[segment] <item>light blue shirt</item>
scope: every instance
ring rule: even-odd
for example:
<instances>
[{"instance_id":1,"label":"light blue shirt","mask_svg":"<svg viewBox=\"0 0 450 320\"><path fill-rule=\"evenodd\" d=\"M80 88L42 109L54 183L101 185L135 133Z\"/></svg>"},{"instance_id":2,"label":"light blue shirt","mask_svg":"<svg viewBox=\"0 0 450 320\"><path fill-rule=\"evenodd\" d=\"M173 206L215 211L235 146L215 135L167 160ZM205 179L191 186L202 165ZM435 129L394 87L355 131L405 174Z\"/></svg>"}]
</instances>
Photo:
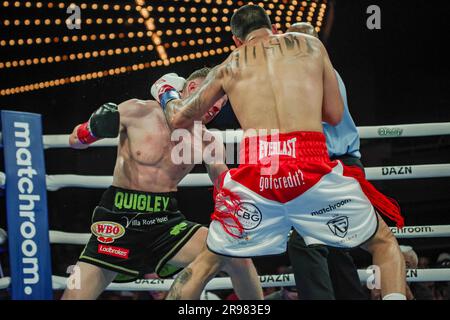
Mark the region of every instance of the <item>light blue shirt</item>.
<instances>
[{"instance_id":1,"label":"light blue shirt","mask_svg":"<svg viewBox=\"0 0 450 320\"><path fill-rule=\"evenodd\" d=\"M326 139L327 146L330 157L336 157L345 155L349 155L360 159L361 155L359 151L360 147L360 137L358 131L349 111L348 106L345 84L336 70L337 78L341 95L343 99L344 107L344 113L341 122L336 126L332 126L324 122L323 125L324 132Z\"/></svg>"}]
</instances>

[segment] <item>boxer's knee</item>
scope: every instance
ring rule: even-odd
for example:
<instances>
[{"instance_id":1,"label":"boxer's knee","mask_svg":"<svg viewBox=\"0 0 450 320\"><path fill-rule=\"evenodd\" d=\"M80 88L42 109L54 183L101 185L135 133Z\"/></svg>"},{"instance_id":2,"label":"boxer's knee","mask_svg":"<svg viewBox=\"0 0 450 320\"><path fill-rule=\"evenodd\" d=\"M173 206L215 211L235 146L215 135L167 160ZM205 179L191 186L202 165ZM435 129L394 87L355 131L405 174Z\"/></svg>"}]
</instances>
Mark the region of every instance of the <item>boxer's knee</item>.
<instances>
[{"instance_id":1,"label":"boxer's knee","mask_svg":"<svg viewBox=\"0 0 450 320\"><path fill-rule=\"evenodd\" d=\"M228 258L220 256L211 252L208 250L203 250L201 254L189 265L192 270L193 276L204 279L208 279L216 275L219 271L224 269Z\"/></svg>"},{"instance_id":2,"label":"boxer's knee","mask_svg":"<svg viewBox=\"0 0 450 320\"><path fill-rule=\"evenodd\" d=\"M367 245L367 250L373 255L382 255L389 256L392 263L403 263L403 257L400 250L397 240L388 227L384 224L380 224L379 228L376 234L372 239Z\"/></svg>"},{"instance_id":3,"label":"boxer's knee","mask_svg":"<svg viewBox=\"0 0 450 320\"><path fill-rule=\"evenodd\" d=\"M224 262L223 268L223 272L224 271L229 275L231 276L235 274L238 274L253 268L253 263L251 259L245 258L228 258L228 259L225 264Z\"/></svg>"}]
</instances>

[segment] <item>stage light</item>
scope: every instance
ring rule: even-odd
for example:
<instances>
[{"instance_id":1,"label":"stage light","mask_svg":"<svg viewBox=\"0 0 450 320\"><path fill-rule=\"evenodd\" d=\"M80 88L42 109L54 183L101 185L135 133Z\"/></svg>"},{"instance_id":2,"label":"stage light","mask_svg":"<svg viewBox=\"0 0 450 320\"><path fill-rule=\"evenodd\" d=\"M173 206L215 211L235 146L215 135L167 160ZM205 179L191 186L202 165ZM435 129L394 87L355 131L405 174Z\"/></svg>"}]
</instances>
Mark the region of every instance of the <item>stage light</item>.
<instances>
[{"instance_id":1,"label":"stage light","mask_svg":"<svg viewBox=\"0 0 450 320\"><path fill-rule=\"evenodd\" d=\"M145 69L156 65L161 66L184 61L188 59L196 59L230 52L234 46L223 46L223 48L211 48L207 52L200 46L231 42L231 36L221 34L230 32L229 15L239 6L250 2L243 1L179 0L175 6L162 2L156 6L146 4L146 0L135 0L133 5L129 5L92 2L77 3L84 10L104 10L124 11L137 10L140 14L139 18L128 15L119 18L102 16L88 16L83 22L88 25L120 24L124 32L93 34L77 32L77 36L56 36L46 34L41 38L0 39L0 46L47 45L63 42L70 43L93 41L113 41L127 38L133 41L147 37L151 39L152 44L138 44L134 46L114 48L114 47L103 50L80 52L74 54L76 59L69 59L74 53L67 53L67 55L39 57L37 63L52 63L84 59L98 58L107 55L120 55L154 50L159 57L156 63L148 62L136 65ZM324 24L327 5L321 0L304 1L274 1L253 1L264 8L279 28L282 26L287 28L295 21L308 20L319 31ZM51 26L65 23L61 19L57 20L39 16L39 19L23 16L31 19L6 19L2 21L4 26L19 25ZM29 1L2 1L3 7L12 6L26 7L65 8L71 3L53 2L39 2L33 3ZM36 58L26 59L20 59L9 61L8 66L12 68L28 66L36 63ZM110 73L107 69L104 74L88 73L80 79L92 79L96 76L105 76ZM170 56L164 51L172 49L192 51L176 56L169 50ZM23 91L25 87L10 88L10 92ZM127 66L120 69L121 73L130 71L132 66ZM126 29L133 23L138 28L131 31ZM173 28L177 23L183 23L183 27ZM146 28L145 32L141 30L139 24ZM49 86L57 83L55 79ZM3 61L3 69L7 63ZM178 39L182 34L184 39ZM70 83L68 77L65 83Z\"/></svg>"}]
</instances>

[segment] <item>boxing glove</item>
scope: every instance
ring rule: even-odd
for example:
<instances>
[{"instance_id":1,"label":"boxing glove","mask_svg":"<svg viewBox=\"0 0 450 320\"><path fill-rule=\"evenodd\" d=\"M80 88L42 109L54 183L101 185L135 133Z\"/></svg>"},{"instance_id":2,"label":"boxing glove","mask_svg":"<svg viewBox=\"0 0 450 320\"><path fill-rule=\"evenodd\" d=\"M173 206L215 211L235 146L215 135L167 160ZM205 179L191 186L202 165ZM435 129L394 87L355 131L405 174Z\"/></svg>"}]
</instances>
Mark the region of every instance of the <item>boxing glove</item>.
<instances>
[{"instance_id":1,"label":"boxing glove","mask_svg":"<svg viewBox=\"0 0 450 320\"><path fill-rule=\"evenodd\" d=\"M175 73L170 73L163 76L154 83L151 88L151 94L155 100L159 102L162 108L164 109L169 101L176 99L180 99L180 93L183 89L186 81L184 78L180 77Z\"/></svg>"},{"instance_id":2,"label":"boxing glove","mask_svg":"<svg viewBox=\"0 0 450 320\"><path fill-rule=\"evenodd\" d=\"M91 116L88 121L80 125L77 130L77 137L80 142L84 144L90 144L100 139L107 138L113 138L118 136L120 125L120 116L117 105L113 103L106 103L96 110Z\"/></svg>"}]
</instances>

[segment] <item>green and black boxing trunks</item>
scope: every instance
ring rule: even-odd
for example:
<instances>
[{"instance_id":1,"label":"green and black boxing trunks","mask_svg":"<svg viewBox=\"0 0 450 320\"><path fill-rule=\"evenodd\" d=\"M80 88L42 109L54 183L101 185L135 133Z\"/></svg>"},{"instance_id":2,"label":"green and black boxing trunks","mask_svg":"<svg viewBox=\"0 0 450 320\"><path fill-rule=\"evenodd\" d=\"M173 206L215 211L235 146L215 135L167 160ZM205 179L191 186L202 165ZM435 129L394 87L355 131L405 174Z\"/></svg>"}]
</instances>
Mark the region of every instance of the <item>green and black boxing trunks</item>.
<instances>
[{"instance_id":1,"label":"green and black boxing trunks","mask_svg":"<svg viewBox=\"0 0 450 320\"><path fill-rule=\"evenodd\" d=\"M111 186L103 194L99 204L94 211L92 217L91 232L93 234L78 260L120 273L114 282L127 282L142 278L144 274L156 272L162 278L172 276L182 269L171 265L167 264L189 240L201 226L186 219L177 208L177 201L174 193L150 193L124 189Z\"/></svg>"}]
</instances>

